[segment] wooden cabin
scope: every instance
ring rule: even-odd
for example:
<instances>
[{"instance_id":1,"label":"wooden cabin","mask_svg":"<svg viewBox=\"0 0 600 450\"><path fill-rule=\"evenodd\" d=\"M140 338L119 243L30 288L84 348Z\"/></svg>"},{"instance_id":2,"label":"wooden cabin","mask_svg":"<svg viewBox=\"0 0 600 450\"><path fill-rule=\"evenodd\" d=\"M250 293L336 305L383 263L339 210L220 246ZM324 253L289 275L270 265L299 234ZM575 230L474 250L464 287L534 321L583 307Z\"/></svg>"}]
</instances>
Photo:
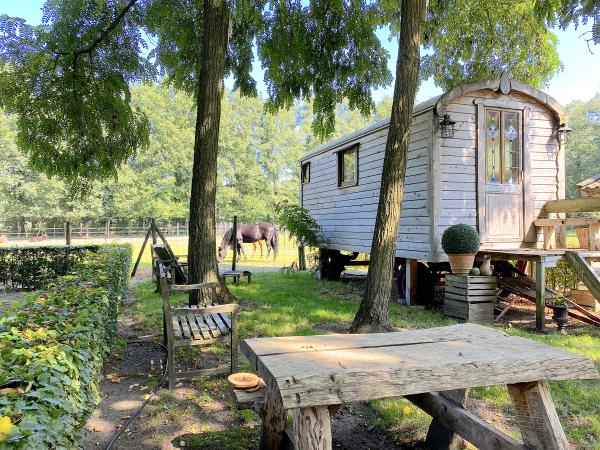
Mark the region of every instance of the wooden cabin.
<instances>
[{"instance_id":1,"label":"wooden cabin","mask_svg":"<svg viewBox=\"0 0 600 450\"><path fill-rule=\"evenodd\" d=\"M565 153L558 138L558 127L566 122L566 110L552 97L518 81L504 77L462 85L416 106L414 110L396 254L398 258L436 262L447 261L441 246L441 235L452 224L464 223L476 226L481 235L483 248L542 248L543 235L533 224L534 219L544 216L543 207L547 201L565 198ZM389 120L384 120L320 146L301 156L301 203L322 228L328 249L370 253L371 241L374 228ZM440 126L445 116L454 126Z\"/></svg>"},{"instance_id":2,"label":"wooden cabin","mask_svg":"<svg viewBox=\"0 0 600 450\"><path fill-rule=\"evenodd\" d=\"M585 180L577 184L577 186L580 197L585 198L600 198L600 173L592 177Z\"/></svg>"}]
</instances>

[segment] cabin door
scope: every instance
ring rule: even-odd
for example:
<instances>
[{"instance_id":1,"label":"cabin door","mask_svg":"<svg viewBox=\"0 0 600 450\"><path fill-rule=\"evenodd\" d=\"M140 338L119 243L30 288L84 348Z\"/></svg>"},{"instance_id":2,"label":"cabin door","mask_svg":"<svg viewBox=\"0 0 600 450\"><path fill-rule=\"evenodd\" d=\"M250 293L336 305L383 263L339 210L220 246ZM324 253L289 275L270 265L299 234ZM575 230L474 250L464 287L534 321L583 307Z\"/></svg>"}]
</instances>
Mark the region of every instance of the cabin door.
<instances>
[{"instance_id":1,"label":"cabin door","mask_svg":"<svg viewBox=\"0 0 600 450\"><path fill-rule=\"evenodd\" d=\"M479 152L479 157L485 160L484 167L480 163L479 184L479 194L484 197L480 199L479 208L479 223L483 243L496 243L522 241L523 237L524 224L523 179L522 175L523 147L522 133L523 127L523 115L522 111L494 108L482 108L484 113L485 127L485 138L480 130L479 136L484 145Z\"/></svg>"}]
</instances>

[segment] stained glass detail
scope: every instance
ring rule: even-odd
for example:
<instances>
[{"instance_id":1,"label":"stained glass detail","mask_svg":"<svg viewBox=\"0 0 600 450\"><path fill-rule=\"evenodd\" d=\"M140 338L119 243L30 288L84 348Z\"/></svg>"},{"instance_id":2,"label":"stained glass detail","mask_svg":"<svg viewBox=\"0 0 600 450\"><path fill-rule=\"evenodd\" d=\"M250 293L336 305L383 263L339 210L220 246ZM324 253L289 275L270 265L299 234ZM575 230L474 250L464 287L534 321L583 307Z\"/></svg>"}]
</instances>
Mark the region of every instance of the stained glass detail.
<instances>
[{"instance_id":1,"label":"stained glass detail","mask_svg":"<svg viewBox=\"0 0 600 450\"><path fill-rule=\"evenodd\" d=\"M520 157L522 144L520 136L521 122L521 113L514 111L509 111L489 109L486 112L486 174L488 183L519 184L520 162Z\"/></svg>"}]
</instances>

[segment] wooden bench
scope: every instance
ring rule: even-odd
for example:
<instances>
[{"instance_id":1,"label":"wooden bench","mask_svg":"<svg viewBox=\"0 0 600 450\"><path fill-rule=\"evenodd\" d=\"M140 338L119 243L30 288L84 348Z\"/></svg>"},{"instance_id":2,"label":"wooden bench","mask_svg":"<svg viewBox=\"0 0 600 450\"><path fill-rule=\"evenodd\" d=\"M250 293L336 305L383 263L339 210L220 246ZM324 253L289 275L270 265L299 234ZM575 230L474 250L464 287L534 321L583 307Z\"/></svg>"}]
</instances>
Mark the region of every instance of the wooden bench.
<instances>
[{"instance_id":1,"label":"wooden bench","mask_svg":"<svg viewBox=\"0 0 600 450\"><path fill-rule=\"evenodd\" d=\"M247 277L248 284L252 283L251 282L251 278L252 274L250 271L244 270L232 270L228 271L225 271L220 274L223 279L224 283L227 278L233 278L234 282L234 284L238 285L239 283L240 277Z\"/></svg>"},{"instance_id":2,"label":"wooden bench","mask_svg":"<svg viewBox=\"0 0 600 450\"><path fill-rule=\"evenodd\" d=\"M571 218L542 218L534 220L534 225L543 229L544 249L556 249L556 228L562 229L560 235L562 237L567 226L580 227L587 227L588 242L586 246L585 242L581 244L591 250L600 250L600 217L575 217ZM545 214L575 212L593 212L600 211L600 198L588 198L584 199L566 199L550 201L545 204L544 210ZM561 246L566 247L566 243L561 240Z\"/></svg>"},{"instance_id":3,"label":"wooden bench","mask_svg":"<svg viewBox=\"0 0 600 450\"><path fill-rule=\"evenodd\" d=\"M169 283L180 284L186 284L188 281L188 277L187 273L188 269L188 264L186 263L179 262L180 256L174 255L170 248L161 244L156 244L152 246L155 257L154 266L158 272L160 265L164 266L163 269L165 269L167 274ZM155 276L159 278L159 273Z\"/></svg>"},{"instance_id":4,"label":"wooden bench","mask_svg":"<svg viewBox=\"0 0 600 450\"><path fill-rule=\"evenodd\" d=\"M237 370L238 362L237 316L239 309L239 304L228 304L220 305L213 303L206 306L195 305L184 307L171 307L170 302L170 294L180 292L184 293L197 292L204 290L211 290L213 302L216 298L216 288L220 285L216 283L209 283L189 285L169 285L165 276L160 276L160 287L162 295L163 315L163 332L168 351L168 372L169 390L174 387L176 378L188 378L196 376L203 376L229 372L234 374ZM231 364L207 369L183 372L176 369L175 350L179 347L199 346L210 344L222 338L228 338L231 346Z\"/></svg>"},{"instance_id":5,"label":"wooden bench","mask_svg":"<svg viewBox=\"0 0 600 450\"><path fill-rule=\"evenodd\" d=\"M248 339L243 342L242 348L250 363L266 383L261 441L261 449L279 449L284 438L288 410L292 412L293 424L292 440L296 450L328 450L332 448L330 415L343 403L403 396L433 417L426 440L430 448L456 448L457 434L478 448L525 450L533 448L563 450L569 446L549 391L548 381L570 379L597 379L599 374L591 359L493 329L472 324L462 324L444 327L388 333L353 335L298 336ZM465 408L468 390L474 386L507 385L523 440L519 441L492 426Z\"/></svg>"}]
</instances>

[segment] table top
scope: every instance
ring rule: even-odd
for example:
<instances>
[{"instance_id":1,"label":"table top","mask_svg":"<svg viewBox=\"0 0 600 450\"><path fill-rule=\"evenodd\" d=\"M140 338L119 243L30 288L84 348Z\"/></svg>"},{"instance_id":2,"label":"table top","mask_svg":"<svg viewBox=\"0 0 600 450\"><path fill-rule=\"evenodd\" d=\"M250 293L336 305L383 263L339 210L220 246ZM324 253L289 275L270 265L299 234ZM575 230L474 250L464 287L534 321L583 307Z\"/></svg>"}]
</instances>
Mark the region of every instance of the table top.
<instances>
[{"instance_id":1,"label":"table top","mask_svg":"<svg viewBox=\"0 0 600 450\"><path fill-rule=\"evenodd\" d=\"M461 324L444 327L362 335L342 334L246 339L242 345L242 350L259 374L269 384L276 383L285 408L326 405L421 393L481 386L521 383L541 380L584 379L598 378L598 371L591 359L527 339L510 335L492 328L471 324Z\"/></svg>"}]
</instances>

